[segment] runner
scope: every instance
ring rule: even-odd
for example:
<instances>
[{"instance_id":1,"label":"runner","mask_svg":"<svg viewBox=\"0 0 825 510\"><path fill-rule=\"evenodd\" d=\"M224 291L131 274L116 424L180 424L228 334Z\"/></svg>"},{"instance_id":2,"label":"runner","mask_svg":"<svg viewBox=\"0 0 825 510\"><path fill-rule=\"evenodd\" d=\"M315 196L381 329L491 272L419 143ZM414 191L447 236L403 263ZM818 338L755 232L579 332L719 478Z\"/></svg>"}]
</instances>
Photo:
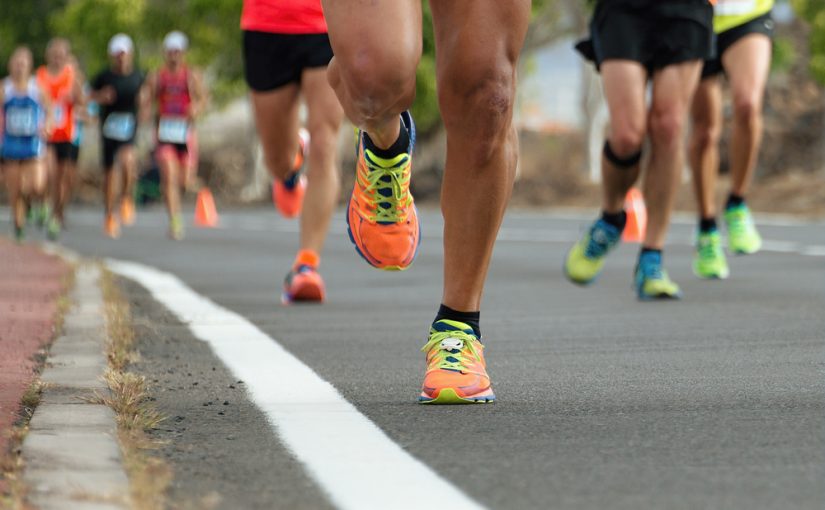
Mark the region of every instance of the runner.
<instances>
[{"instance_id":1,"label":"runner","mask_svg":"<svg viewBox=\"0 0 825 510\"><path fill-rule=\"evenodd\" d=\"M683 165L682 137L691 99L698 83L703 59L708 58L712 50L712 8L708 0L683 0L668 2L653 0L599 0L591 24L591 38L578 44L577 48L587 58L594 61L601 73L611 120L610 132L604 146L602 162L603 190L602 215L568 254L564 268L565 274L572 282L583 285L593 282L602 270L607 253L618 244L626 222L624 207L625 196L639 176L642 158L642 145L647 136L650 140L650 153L647 163L643 190L648 211L647 230L635 271L634 284L638 297L643 300L680 298L682 292L663 269L662 254L679 173ZM652 97L650 105L646 104L647 81L652 81Z\"/></svg>"},{"instance_id":2,"label":"runner","mask_svg":"<svg viewBox=\"0 0 825 510\"><path fill-rule=\"evenodd\" d=\"M169 216L169 238L176 240L182 239L184 235L184 226L180 211L180 197L182 189L186 189L194 177L195 168L191 163L195 157L193 144L196 136L194 122L205 106L206 97L200 72L186 64L186 52L188 48L188 38L177 30L166 35L163 42L165 56L164 65L147 79L147 111L157 101L157 146L155 154L161 171L162 187Z\"/></svg>"},{"instance_id":3,"label":"runner","mask_svg":"<svg viewBox=\"0 0 825 510\"><path fill-rule=\"evenodd\" d=\"M274 180L274 192L277 209L286 217L300 216L300 246L291 269L285 279L282 297L284 304L296 301L322 302L325 298L325 287L318 270L322 251L339 191L339 175L336 167L338 136L343 116L341 107L326 78L326 70L332 54L320 0L304 0L288 2L281 0L245 0L241 22L243 33L246 80L251 90L251 100L266 165ZM299 135L299 105L302 96L307 108L307 126L313 147L308 156L308 169L305 178L300 172L303 160Z\"/></svg>"},{"instance_id":4,"label":"runner","mask_svg":"<svg viewBox=\"0 0 825 510\"><path fill-rule=\"evenodd\" d=\"M134 48L131 38L124 34L117 34L109 41L108 52L111 61L110 68L97 75L92 82L91 99L99 104L102 142L105 212L104 233L112 239L120 236L120 225L115 212L116 202L120 202L120 219L126 226L135 222L134 185L136 180L137 166L134 147L138 115L138 106L143 102L139 99L143 93L144 73L134 68L133 57ZM117 186L117 177L114 173L116 166L120 169L122 183L118 192Z\"/></svg>"},{"instance_id":5,"label":"runner","mask_svg":"<svg viewBox=\"0 0 825 510\"><path fill-rule=\"evenodd\" d=\"M47 234L50 240L56 240L64 223L64 208L69 198L74 177L78 153L73 142L75 138L75 107L82 108L84 103L80 75L70 61L70 43L64 38L54 38L48 43L46 51L46 65L39 68L37 72L38 83L48 93L53 109L54 126L48 141L48 176L51 186L52 211L47 226Z\"/></svg>"},{"instance_id":6,"label":"runner","mask_svg":"<svg viewBox=\"0 0 825 510\"><path fill-rule=\"evenodd\" d=\"M47 186L45 163L43 159L44 141L49 132L51 117L48 97L32 75L33 58L30 49L22 46L15 49L10 58L8 66L9 74L0 88L0 102L3 108L3 120L2 161L14 228L15 239L19 242L23 241L27 210L34 200L44 200Z\"/></svg>"},{"instance_id":7,"label":"runner","mask_svg":"<svg viewBox=\"0 0 825 510\"><path fill-rule=\"evenodd\" d=\"M702 278L728 278L729 270L717 228L715 194L719 165L719 140L722 128L722 89L720 74L725 74L730 85L733 107L733 129L729 147L729 159L732 182L724 211L724 219L727 226L729 250L737 254L753 254L761 248L761 238L755 226L745 199L756 165L762 137L762 104L771 61L771 40L775 26L771 16L774 0L718 0L715 10L714 27L718 34L717 56L705 62L701 82L693 101L692 114L693 125L689 155L700 216L696 251L693 263L694 274Z\"/></svg>"},{"instance_id":8,"label":"runner","mask_svg":"<svg viewBox=\"0 0 825 510\"><path fill-rule=\"evenodd\" d=\"M447 153L441 203L444 220L444 287L442 300L425 345L427 368L419 401L425 404L492 402L495 398L486 370L479 324L481 299L494 244L512 188L518 153L516 132L512 122L517 63L532 9L529 0L460 2L431 0L436 49L436 73L441 114L447 131ZM347 213L348 227L357 251L371 266L387 270L405 270L413 261L421 238L417 214L409 187L416 127L408 110L414 98L416 69L422 50L422 4L417 0L372 1L368 7L361 0L323 0L335 57L330 64L328 76L349 118L359 127L356 180Z\"/></svg>"}]
</instances>

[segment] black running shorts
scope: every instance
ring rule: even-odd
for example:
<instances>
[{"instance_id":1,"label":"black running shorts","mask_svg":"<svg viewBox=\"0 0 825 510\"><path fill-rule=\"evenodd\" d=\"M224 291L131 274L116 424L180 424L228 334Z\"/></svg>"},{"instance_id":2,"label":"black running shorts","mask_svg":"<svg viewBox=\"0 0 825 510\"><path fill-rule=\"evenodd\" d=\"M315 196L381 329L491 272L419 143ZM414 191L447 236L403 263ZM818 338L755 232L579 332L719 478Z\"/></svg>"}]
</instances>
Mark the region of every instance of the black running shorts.
<instances>
[{"instance_id":1,"label":"black running shorts","mask_svg":"<svg viewBox=\"0 0 825 510\"><path fill-rule=\"evenodd\" d=\"M121 148L134 145L134 138L126 141L119 141L110 139L105 137L101 137L101 145L103 161L103 167L104 173L107 173L113 169L117 155Z\"/></svg>"},{"instance_id":2,"label":"black running shorts","mask_svg":"<svg viewBox=\"0 0 825 510\"><path fill-rule=\"evenodd\" d=\"M48 143L49 147L55 151L57 161L62 162L64 161L77 162L79 154L79 148L71 142L56 142L54 143Z\"/></svg>"},{"instance_id":3,"label":"black running shorts","mask_svg":"<svg viewBox=\"0 0 825 510\"><path fill-rule=\"evenodd\" d=\"M575 48L598 67L607 60L629 60L639 62L652 73L667 66L691 60L705 60L714 56L713 9L708 0L599 0L590 25L590 38L577 44Z\"/></svg>"},{"instance_id":4,"label":"black running shorts","mask_svg":"<svg viewBox=\"0 0 825 510\"><path fill-rule=\"evenodd\" d=\"M763 34L772 40L775 28L775 23L770 12L765 14L743 24L732 28L717 35L717 41L716 45L717 49L716 56L710 59L705 61L702 73L702 79L712 77L724 72L722 60L722 56L728 49L745 36L752 34Z\"/></svg>"},{"instance_id":5,"label":"black running shorts","mask_svg":"<svg viewBox=\"0 0 825 510\"><path fill-rule=\"evenodd\" d=\"M333 56L328 34L281 34L252 31L243 31L243 49L246 81L251 89L260 92L271 91L289 83L300 83L303 70L309 68L326 67Z\"/></svg>"}]
</instances>

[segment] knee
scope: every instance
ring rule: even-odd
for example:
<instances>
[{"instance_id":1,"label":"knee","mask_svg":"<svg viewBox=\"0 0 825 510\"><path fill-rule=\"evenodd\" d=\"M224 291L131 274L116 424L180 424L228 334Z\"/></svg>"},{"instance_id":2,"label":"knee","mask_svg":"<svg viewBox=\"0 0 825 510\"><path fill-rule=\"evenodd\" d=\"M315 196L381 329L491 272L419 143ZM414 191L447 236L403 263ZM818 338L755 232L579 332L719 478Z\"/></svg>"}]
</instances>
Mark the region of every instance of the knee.
<instances>
[{"instance_id":1,"label":"knee","mask_svg":"<svg viewBox=\"0 0 825 510\"><path fill-rule=\"evenodd\" d=\"M515 94L515 74L512 66L505 65L495 67L475 73L460 72L446 73L440 81L440 101L442 117L449 136L461 136L471 139L476 148L475 155L481 165L490 160L497 151L509 138Z\"/></svg>"},{"instance_id":2,"label":"knee","mask_svg":"<svg viewBox=\"0 0 825 510\"><path fill-rule=\"evenodd\" d=\"M412 104L415 95L416 70L420 56L421 48L402 48L359 47L355 50L341 55L336 55L338 79L344 82L345 88L355 107L363 118L368 120L382 117L389 110L399 107L406 109Z\"/></svg>"},{"instance_id":3,"label":"knee","mask_svg":"<svg viewBox=\"0 0 825 510\"><path fill-rule=\"evenodd\" d=\"M662 108L652 110L650 121L650 132L651 138L655 143L668 146L680 143L685 124L685 113L679 111L675 108Z\"/></svg>"},{"instance_id":4,"label":"knee","mask_svg":"<svg viewBox=\"0 0 825 510\"><path fill-rule=\"evenodd\" d=\"M733 102L734 118L735 122L748 126L752 126L761 120L762 110L762 105L760 99L750 94L734 94Z\"/></svg>"},{"instance_id":5,"label":"knee","mask_svg":"<svg viewBox=\"0 0 825 510\"><path fill-rule=\"evenodd\" d=\"M720 127L714 123L702 121L694 121L691 131L690 142L692 150L696 150L703 151L708 148L717 146L721 137L721 131Z\"/></svg>"},{"instance_id":6,"label":"knee","mask_svg":"<svg viewBox=\"0 0 825 510\"><path fill-rule=\"evenodd\" d=\"M613 120L610 132L609 141L610 147L614 154L619 157L629 157L637 153L641 150L645 136L645 126L643 121L628 119L620 120Z\"/></svg>"}]
</instances>

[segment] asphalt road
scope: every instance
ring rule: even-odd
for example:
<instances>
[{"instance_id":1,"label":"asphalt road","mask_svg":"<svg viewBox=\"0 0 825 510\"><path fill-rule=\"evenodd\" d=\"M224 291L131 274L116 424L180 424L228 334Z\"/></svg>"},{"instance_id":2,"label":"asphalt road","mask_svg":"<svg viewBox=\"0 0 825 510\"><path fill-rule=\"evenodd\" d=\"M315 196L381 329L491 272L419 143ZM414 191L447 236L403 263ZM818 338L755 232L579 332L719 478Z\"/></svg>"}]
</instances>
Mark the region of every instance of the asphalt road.
<instances>
[{"instance_id":1,"label":"asphalt road","mask_svg":"<svg viewBox=\"0 0 825 510\"><path fill-rule=\"evenodd\" d=\"M384 273L368 267L349 245L342 214L336 216L321 267L328 289L327 305L280 307L280 286L297 244L297 223L281 219L269 208L221 213L222 229L189 229L183 243L167 241L161 211L143 212L118 242L102 238L98 210L71 210L63 244L85 256L137 261L177 275L191 288L251 321L330 383L399 445L482 505L492 508L822 509L825 499L825 223L770 222L761 226L767 249L754 256L730 258L732 277L726 281L699 281L690 272L692 224L674 224L664 262L672 278L681 284L686 298L676 303L639 303L630 289L636 246L622 246L609 259L605 273L591 288L575 287L564 280L560 267L566 250L588 223L587 215L553 212L513 212L507 216L493 261L481 318L490 373L500 402L485 406L429 407L415 405L424 367L420 348L439 302L441 282L441 221L436 211L423 211L423 242L417 262L404 273ZM265 421L217 359L137 284L123 284L133 304L144 361L140 369L149 374L160 407L170 418L158 436L172 441L163 453L176 468L175 500L192 502L207 496L221 508L319 508L330 503L268 428ZM0 229L9 229L4 210Z\"/></svg>"}]
</instances>

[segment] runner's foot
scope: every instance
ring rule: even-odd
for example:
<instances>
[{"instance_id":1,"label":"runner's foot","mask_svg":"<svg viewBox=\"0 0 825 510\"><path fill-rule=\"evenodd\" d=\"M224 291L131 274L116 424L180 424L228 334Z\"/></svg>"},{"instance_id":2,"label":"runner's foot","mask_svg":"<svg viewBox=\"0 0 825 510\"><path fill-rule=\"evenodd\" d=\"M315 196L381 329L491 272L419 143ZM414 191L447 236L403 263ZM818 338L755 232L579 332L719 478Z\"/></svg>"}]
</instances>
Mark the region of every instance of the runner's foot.
<instances>
[{"instance_id":1,"label":"runner's foot","mask_svg":"<svg viewBox=\"0 0 825 510\"><path fill-rule=\"evenodd\" d=\"M762 244L762 239L756 228L750 211L746 204L743 203L739 205L727 208L724 214L724 218L727 225L729 250L736 254L752 254L758 252Z\"/></svg>"},{"instance_id":2,"label":"runner's foot","mask_svg":"<svg viewBox=\"0 0 825 510\"><path fill-rule=\"evenodd\" d=\"M397 145L405 145L399 151L392 148L385 151L370 148L366 133L360 131L358 136L356 180L347 211L348 231L358 253L372 266L386 270L404 270L414 261L420 241L420 228L413 198L409 190L411 171L411 159L415 143L415 126L409 111L401 114L401 133Z\"/></svg>"},{"instance_id":3,"label":"runner's foot","mask_svg":"<svg viewBox=\"0 0 825 510\"><path fill-rule=\"evenodd\" d=\"M725 255L722 247L720 233L716 230L705 232L699 232L697 239L695 252L693 262L693 268L694 274L700 278L711 279L726 279L729 275L729 270Z\"/></svg>"},{"instance_id":4,"label":"runner's foot","mask_svg":"<svg viewBox=\"0 0 825 510\"><path fill-rule=\"evenodd\" d=\"M325 288L323 280L317 270L320 260L318 254L311 250L300 250L290 271L285 278L282 296L282 304L290 304L296 302L311 302L320 303L325 300Z\"/></svg>"},{"instance_id":5,"label":"runner's foot","mask_svg":"<svg viewBox=\"0 0 825 510\"><path fill-rule=\"evenodd\" d=\"M428 341L422 349L426 353L427 367L421 393L418 400L423 404L465 404L494 402L495 398L486 369L486 365L483 352L484 348L471 326L457 321L442 319L433 323L430 329Z\"/></svg>"},{"instance_id":6,"label":"runner's foot","mask_svg":"<svg viewBox=\"0 0 825 510\"><path fill-rule=\"evenodd\" d=\"M565 274L573 283L584 285L591 283L597 278L603 267L607 253L618 244L621 238L621 230L615 226L608 223L603 219L598 219L591 227L582 239L574 245L567 256L564 267Z\"/></svg>"},{"instance_id":7,"label":"runner's foot","mask_svg":"<svg viewBox=\"0 0 825 510\"><path fill-rule=\"evenodd\" d=\"M104 221L104 234L112 239L116 239L120 237L120 226L117 219L112 215L108 215Z\"/></svg>"},{"instance_id":8,"label":"runner's foot","mask_svg":"<svg viewBox=\"0 0 825 510\"><path fill-rule=\"evenodd\" d=\"M134 200L130 197L126 197L121 201L120 216L122 221L125 226L130 226L134 224L136 216Z\"/></svg>"},{"instance_id":9,"label":"runner's foot","mask_svg":"<svg viewBox=\"0 0 825 510\"><path fill-rule=\"evenodd\" d=\"M635 285L637 293L639 299L644 301L653 300L680 299L682 296L679 286L668 277L667 272L662 269L662 256L660 251L653 251L643 250L640 256L635 272Z\"/></svg>"},{"instance_id":10,"label":"runner's foot","mask_svg":"<svg viewBox=\"0 0 825 510\"><path fill-rule=\"evenodd\" d=\"M50 217L46 226L46 230L47 238L51 241L56 241L59 237L61 230L61 223L55 216Z\"/></svg>"},{"instance_id":11,"label":"runner's foot","mask_svg":"<svg viewBox=\"0 0 825 510\"><path fill-rule=\"evenodd\" d=\"M171 217L169 223L169 238L173 240L182 240L185 235L185 231L183 221L180 215L176 215Z\"/></svg>"}]
</instances>

